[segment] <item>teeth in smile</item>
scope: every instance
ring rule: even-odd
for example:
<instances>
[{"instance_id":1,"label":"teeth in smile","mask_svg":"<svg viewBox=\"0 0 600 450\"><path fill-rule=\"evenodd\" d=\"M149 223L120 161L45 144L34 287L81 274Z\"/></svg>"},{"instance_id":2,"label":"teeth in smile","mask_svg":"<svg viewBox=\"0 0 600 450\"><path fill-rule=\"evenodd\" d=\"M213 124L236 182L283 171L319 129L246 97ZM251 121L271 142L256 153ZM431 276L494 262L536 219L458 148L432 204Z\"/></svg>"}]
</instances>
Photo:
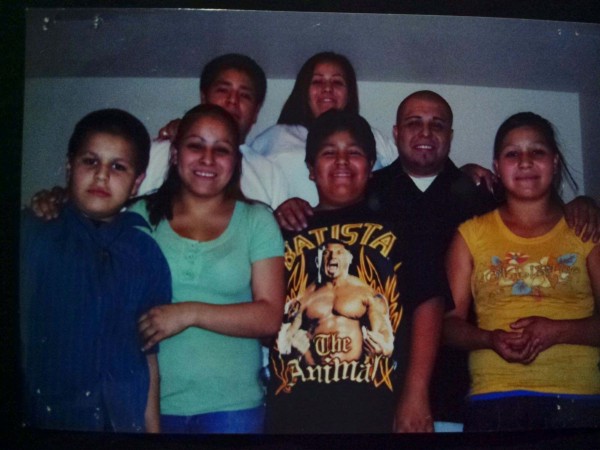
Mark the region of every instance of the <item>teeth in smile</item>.
<instances>
[{"instance_id":1,"label":"teeth in smile","mask_svg":"<svg viewBox=\"0 0 600 450\"><path fill-rule=\"evenodd\" d=\"M216 176L216 174L215 173L198 171L194 171L194 174L197 176L204 177L208 177L212 178Z\"/></svg>"},{"instance_id":2,"label":"teeth in smile","mask_svg":"<svg viewBox=\"0 0 600 450\"><path fill-rule=\"evenodd\" d=\"M432 146L428 145L419 145L415 147L418 149L429 150L433 148Z\"/></svg>"}]
</instances>

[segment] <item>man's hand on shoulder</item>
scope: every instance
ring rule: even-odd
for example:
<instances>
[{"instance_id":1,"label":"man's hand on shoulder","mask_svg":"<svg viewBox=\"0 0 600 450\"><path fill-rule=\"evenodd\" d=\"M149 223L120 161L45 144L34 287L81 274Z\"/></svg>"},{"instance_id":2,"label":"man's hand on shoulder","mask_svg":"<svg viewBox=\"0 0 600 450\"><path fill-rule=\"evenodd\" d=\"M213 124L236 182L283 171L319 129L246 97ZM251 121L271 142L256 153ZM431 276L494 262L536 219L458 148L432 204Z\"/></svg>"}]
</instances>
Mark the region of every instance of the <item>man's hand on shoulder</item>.
<instances>
[{"instance_id":1,"label":"man's hand on shoulder","mask_svg":"<svg viewBox=\"0 0 600 450\"><path fill-rule=\"evenodd\" d=\"M592 197L583 196L579 196L564 206L565 219L570 227L573 228L576 234L581 237L582 241L586 242L591 239L595 243L600 242L600 209Z\"/></svg>"},{"instance_id":2,"label":"man's hand on shoulder","mask_svg":"<svg viewBox=\"0 0 600 450\"><path fill-rule=\"evenodd\" d=\"M45 220L51 220L57 218L62 208L68 197L66 189L55 185L51 190L43 190L36 193L31 200L30 207L35 215Z\"/></svg>"},{"instance_id":3,"label":"man's hand on shoulder","mask_svg":"<svg viewBox=\"0 0 600 450\"><path fill-rule=\"evenodd\" d=\"M498 182L498 178L493 172L488 169L473 163L469 163L464 165L460 168L463 173L470 177L475 185L478 186L483 182L490 193L494 193L494 190Z\"/></svg>"},{"instance_id":4,"label":"man's hand on shoulder","mask_svg":"<svg viewBox=\"0 0 600 450\"><path fill-rule=\"evenodd\" d=\"M168 140L172 142L175 139L180 121L182 120L178 118L172 120L160 129L157 138L157 140L161 141Z\"/></svg>"},{"instance_id":5,"label":"man's hand on shoulder","mask_svg":"<svg viewBox=\"0 0 600 450\"><path fill-rule=\"evenodd\" d=\"M295 197L284 201L275 211L275 217L280 227L289 231L300 231L307 227L307 218L313 215L313 210L308 201Z\"/></svg>"}]
</instances>

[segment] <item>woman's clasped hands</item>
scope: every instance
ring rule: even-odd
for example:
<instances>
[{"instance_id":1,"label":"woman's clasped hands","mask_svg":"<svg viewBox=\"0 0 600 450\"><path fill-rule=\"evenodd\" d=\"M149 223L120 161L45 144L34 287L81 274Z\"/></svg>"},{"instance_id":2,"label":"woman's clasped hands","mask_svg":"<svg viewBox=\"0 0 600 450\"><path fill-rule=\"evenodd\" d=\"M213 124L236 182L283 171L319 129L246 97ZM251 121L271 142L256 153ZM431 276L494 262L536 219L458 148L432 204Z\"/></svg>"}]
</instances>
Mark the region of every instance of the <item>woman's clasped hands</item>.
<instances>
[{"instance_id":1,"label":"woman's clasped hands","mask_svg":"<svg viewBox=\"0 0 600 450\"><path fill-rule=\"evenodd\" d=\"M518 363L527 365L533 362L541 352L556 344L556 321L547 318L536 316L530 316L518 320L510 324L511 331L497 329L490 332L491 344L492 349L508 362L514 363Z\"/></svg>"}]
</instances>

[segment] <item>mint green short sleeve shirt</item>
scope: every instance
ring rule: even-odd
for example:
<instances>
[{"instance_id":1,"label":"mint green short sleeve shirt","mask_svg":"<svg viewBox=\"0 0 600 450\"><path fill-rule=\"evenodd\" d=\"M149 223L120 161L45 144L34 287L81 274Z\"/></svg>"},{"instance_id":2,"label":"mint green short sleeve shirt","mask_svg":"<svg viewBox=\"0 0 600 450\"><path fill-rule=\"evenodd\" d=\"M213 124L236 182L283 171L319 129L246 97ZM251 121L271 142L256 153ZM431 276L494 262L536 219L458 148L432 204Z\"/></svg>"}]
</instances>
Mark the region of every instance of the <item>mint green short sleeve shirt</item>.
<instances>
[{"instance_id":1,"label":"mint green short sleeve shirt","mask_svg":"<svg viewBox=\"0 0 600 450\"><path fill-rule=\"evenodd\" d=\"M267 258L283 256L284 247L279 228L269 209L263 205L237 202L229 225L219 237L211 241L201 242L181 237L173 231L168 221L164 220L153 230L152 234L165 255L171 271L173 287L173 303L184 301L199 301L220 305L252 301L251 278L251 263ZM261 405L263 401L263 390L259 377L262 361L260 343L255 339L232 337L197 328L190 328L162 342L158 356L161 379L161 413L169 415L193 415L221 411L228 411L251 408ZM138 202L130 208L148 218L145 202Z\"/></svg>"}]
</instances>

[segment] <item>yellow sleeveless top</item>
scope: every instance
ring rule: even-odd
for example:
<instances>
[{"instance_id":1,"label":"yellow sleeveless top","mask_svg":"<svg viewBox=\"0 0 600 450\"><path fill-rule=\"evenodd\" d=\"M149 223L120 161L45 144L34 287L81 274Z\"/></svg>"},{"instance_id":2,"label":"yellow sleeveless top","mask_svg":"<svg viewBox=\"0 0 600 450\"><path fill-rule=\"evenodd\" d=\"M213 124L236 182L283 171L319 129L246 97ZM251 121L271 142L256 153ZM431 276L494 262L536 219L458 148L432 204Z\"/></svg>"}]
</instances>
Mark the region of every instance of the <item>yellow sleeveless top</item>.
<instances>
[{"instance_id":1,"label":"yellow sleeveless top","mask_svg":"<svg viewBox=\"0 0 600 450\"><path fill-rule=\"evenodd\" d=\"M531 238L519 237L510 231L503 222L497 209L487 214L467 221L459 227L459 231L465 240L474 259L474 268L471 285L477 319L479 327L486 330L501 329L510 330L510 323L527 316L541 316L553 319L578 319L593 316L595 305L585 261L595 244L582 242L567 225L563 217L547 235ZM541 353L534 362L528 365L507 362L492 350L478 350L470 352L471 395L520 390L559 394L600 394L600 347L561 344L549 348Z\"/></svg>"}]
</instances>

